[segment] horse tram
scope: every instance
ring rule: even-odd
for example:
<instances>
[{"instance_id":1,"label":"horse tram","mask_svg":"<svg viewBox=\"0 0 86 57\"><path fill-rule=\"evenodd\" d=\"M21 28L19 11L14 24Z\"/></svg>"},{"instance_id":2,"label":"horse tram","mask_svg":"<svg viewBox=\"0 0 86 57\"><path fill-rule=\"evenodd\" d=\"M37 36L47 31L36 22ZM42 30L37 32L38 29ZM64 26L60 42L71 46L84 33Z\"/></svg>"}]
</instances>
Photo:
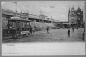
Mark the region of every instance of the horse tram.
<instances>
[{"instance_id":1,"label":"horse tram","mask_svg":"<svg viewBox=\"0 0 86 57\"><path fill-rule=\"evenodd\" d=\"M3 39L17 39L22 38L22 37L30 34L30 27L31 29L30 23L31 21L27 19L23 19L19 17L10 17L12 18L8 19L8 23L7 26L8 28L4 30L3 29L2 35L3 33Z\"/></svg>"}]
</instances>

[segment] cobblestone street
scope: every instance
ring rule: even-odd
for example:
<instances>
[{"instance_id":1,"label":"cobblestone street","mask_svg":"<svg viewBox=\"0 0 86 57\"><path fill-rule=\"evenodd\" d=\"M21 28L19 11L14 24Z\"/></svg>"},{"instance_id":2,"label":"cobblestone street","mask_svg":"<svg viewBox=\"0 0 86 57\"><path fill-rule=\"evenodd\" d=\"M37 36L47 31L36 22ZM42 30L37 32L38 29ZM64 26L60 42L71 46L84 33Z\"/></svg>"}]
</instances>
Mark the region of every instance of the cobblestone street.
<instances>
[{"instance_id":1,"label":"cobblestone street","mask_svg":"<svg viewBox=\"0 0 86 57\"><path fill-rule=\"evenodd\" d=\"M68 37L68 32L67 34L68 30L69 29L50 29L48 34L46 30L45 31L41 31L35 32L31 35L26 36L22 38L15 40L5 40L8 42L12 42L10 41L15 42L49 42L47 41L51 42L56 41L56 42L61 41L83 41L83 34L82 36L83 32L83 28L78 28L80 29L75 29L73 33L72 29L70 29L70 37Z\"/></svg>"}]
</instances>

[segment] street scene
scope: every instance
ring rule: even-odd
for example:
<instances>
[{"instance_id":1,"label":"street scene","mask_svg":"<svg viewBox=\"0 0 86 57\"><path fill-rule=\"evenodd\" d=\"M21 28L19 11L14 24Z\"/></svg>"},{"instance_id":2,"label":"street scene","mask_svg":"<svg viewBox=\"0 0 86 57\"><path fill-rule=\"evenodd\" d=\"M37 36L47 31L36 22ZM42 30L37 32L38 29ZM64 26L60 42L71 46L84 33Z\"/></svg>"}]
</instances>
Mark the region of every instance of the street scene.
<instances>
[{"instance_id":1,"label":"street scene","mask_svg":"<svg viewBox=\"0 0 86 57\"><path fill-rule=\"evenodd\" d=\"M37 2L33 1L35 2L29 1L31 2L19 2L15 1L13 2L2 2L2 41L3 43L20 42L45 42L52 41L50 42L55 41L84 41L85 35L85 24L84 20L85 22L84 13L84 4L80 3L81 2L77 3L75 2L74 4L69 2L68 2L63 3L62 1L61 4L57 4L61 2L56 2L51 3L50 1L50 3L46 2L39 2L39 1ZM61 7L57 6L60 5ZM21 4L23 3L24 5ZM13 8L10 8L11 7Z\"/></svg>"},{"instance_id":2,"label":"street scene","mask_svg":"<svg viewBox=\"0 0 86 57\"><path fill-rule=\"evenodd\" d=\"M4 44L5 42L8 43L14 42L12 43L19 42L17 43L22 42L58 42L56 41L60 42L61 40L61 42L68 41L76 41L74 42L80 41L80 42L84 40L83 37L83 29L81 28L77 30L76 28L74 33L71 28L70 37L68 35L68 30L66 29L51 29L48 34L47 31L38 31L33 33L33 34L28 36L28 35L20 38L18 39L14 39L16 40L12 39L4 40L5 41ZM64 32L64 33L63 34L63 32ZM77 37L77 35L78 35L78 36Z\"/></svg>"},{"instance_id":3,"label":"street scene","mask_svg":"<svg viewBox=\"0 0 86 57\"><path fill-rule=\"evenodd\" d=\"M2 23L2 56L24 56L45 55L85 55L85 39L86 41L85 32L85 9L84 3L86 1L2 1L1 3Z\"/></svg>"}]
</instances>

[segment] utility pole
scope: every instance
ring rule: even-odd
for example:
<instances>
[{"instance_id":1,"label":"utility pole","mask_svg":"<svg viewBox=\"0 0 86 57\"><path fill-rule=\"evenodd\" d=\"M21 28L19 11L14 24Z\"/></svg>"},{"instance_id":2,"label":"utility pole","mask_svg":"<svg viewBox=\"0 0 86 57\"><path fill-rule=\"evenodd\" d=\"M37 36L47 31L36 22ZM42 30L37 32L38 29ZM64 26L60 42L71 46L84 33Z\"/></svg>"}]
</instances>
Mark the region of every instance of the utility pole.
<instances>
[{"instance_id":1,"label":"utility pole","mask_svg":"<svg viewBox=\"0 0 86 57\"><path fill-rule=\"evenodd\" d=\"M15 2L16 6L16 14L17 12L17 1Z\"/></svg>"},{"instance_id":2,"label":"utility pole","mask_svg":"<svg viewBox=\"0 0 86 57\"><path fill-rule=\"evenodd\" d=\"M16 9L15 9L17 13L17 1L16 1L12 3L16 4L15 5Z\"/></svg>"},{"instance_id":3,"label":"utility pole","mask_svg":"<svg viewBox=\"0 0 86 57\"><path fill-rule=\"evenodd\" d=\"M17 1L12 2L15 4L15 8L16 14L17 16Z\"/></svg>"},{"instance_id":4,"label":"utility pole","mask_svg":"<svg viewBox=\"0 0 86 57\"><path fill-rule=\"evenodd\" d=\"M52 15L51 18L52 20Z\"/></svg>"},{"instance_id":5,"label":"utility pole","mask_svg":"<svg viewBox=\"0 0 86 57\"><path fill-rule=\"evenodd\" d=\"M42 10L40 8L40 15L42 15Z\"/></svg>"},{"instance_id":6,"label":"utility pole","mask_svg":"<svg viewBox=\"0 0 86 57\"><path fill-rule=\"evenodd\" d=\"M70 9L69 7L68 14L68 21L70 24L70 19L69 21L70 17Z\"/></svg>"}]
</instances>

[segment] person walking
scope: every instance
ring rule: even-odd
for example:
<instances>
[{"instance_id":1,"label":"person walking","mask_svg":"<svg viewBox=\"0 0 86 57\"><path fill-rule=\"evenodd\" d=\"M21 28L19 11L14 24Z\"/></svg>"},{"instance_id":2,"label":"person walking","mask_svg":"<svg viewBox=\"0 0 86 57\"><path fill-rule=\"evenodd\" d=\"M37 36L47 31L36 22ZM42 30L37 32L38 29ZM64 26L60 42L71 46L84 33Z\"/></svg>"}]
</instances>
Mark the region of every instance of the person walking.
<instances>
[{"instance_id":1,"label":"person walking","mask_svg":"<svg viewBox=\"0 0 86 57\"><path fill-rule=\"evenodd\" d=\"M83 35L83 39L82 39L84 42L85 38L84 40L85 36L85 29L84 27Z\"/></svg>"},{"instance_id":2,"label":"person walking","mask_svg":"<svg viewBox=\"0 0 86 57\"><path fill-rule=\"evenodd\" d=\"M32 34L32 27L30 25L30 34Z\"/></svg>"},{"instance_id":3,"label":"person walking","mask_svg":"<svg viewBox=\"0 0 86 57\"><path fill-rule=\"evenodd\" d=\"M68 37L70 37L70 29L68 29Z\"/></svg>"},{"instance_id":4,"label":"person walking","mask_svg":"<svg viewBox=\"0 0 86 57\"><path fill-rule=\"evenodd\" d=\"M72 29L73 33L74 31L74 26Z\"/></svg>"},{"instance_id":5,"label":"person walking","mask_svg":"<svg viewBox=\"0 0 86 57\"><path fill-rule=\"evenodd\" d=\"M49 32L49 26L46 28L47 32L48 34Z\"/></svg>"}]
</instances>

